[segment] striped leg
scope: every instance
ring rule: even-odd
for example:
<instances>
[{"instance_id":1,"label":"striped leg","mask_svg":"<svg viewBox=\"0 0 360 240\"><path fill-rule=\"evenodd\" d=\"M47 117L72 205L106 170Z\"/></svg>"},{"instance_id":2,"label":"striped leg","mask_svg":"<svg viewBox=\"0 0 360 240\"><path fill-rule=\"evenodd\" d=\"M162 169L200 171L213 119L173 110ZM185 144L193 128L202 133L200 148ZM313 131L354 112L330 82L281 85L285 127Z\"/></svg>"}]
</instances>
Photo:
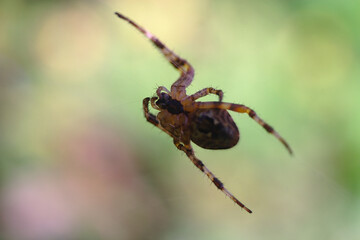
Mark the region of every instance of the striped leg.
<instances>
[{"instance_id":1,"label":"striped leg","mask_svg":"<svg viewBox=\"0 0 360 240\"><path fill-rule=\"evenodd\" d=\"M159 122L156 117L156 116L150 113L149 110L148 106L149 104L150 98L148 97L149 98L144 98L143 101L143 108L145 117L147 120L149 122L156 126L160 125L159 124Z\"/></svg>"},{"instance_id":2,"label":"striped leg","mask_svg":"<svg viewBox=\"0 0 360 240\"><path fill-rule=\"evenodd\" d=\"M223 91L221 90L217 90L213 88L209 87L210 88L205 88L187 97L188 98L189 98L193 101L194 101L202 97L206 96L210 94L214 94L218 96L219 97L219 101L221 102L223 98Z\"/></svg>"},{"instance_id":3,"label":"striped leg","mask_svg":"<svg viewBox=\"0 0 360 240\"><path fill-rule=\"evenodd\" d=\"M217 178L215 176L199 159L197 159L190 144L188 144L186 148L180 141L174 136L160 125L158 119L157 121L156 116L150 113L148 107L150 99L151 98L145 98L143 101L143 107L145 116L148 122L152 123L155 126L159 128L165 132L173 138L175 146L180 150L185 152L186 154L196 167L198 168L209 177L210 180L214 183L217 188L223 192L238 205L242 208L246 210L247 212L252 213L253 212L242 203L226 189L221 181Z\"/></svg>"},{"instance_id":4,"label":"striped leg","mask_svg":"<svg viewBox=\"0 0 360 240\"><path fill-rule=\"evenodd\" d=\"M287 142L269 125L258 116L255 112L255 111L244 105L238 104L219 102L196 102L193 107L194 107L198 109L222 109L234 111L240 113L246 113L254 120L259 124L268 132L273 135L286 147L290 154L292 154L292 150Z\"/></svg>"},{"instance_id":5,"label":"striped leg","mask_svg":"<svg viewBox=\"0 0 360 240\"><path fill-rule=\"evenodd\" d=\"M181 74L180 78L171 86L171 91L178 95L171 97L178 99L179 97L183 97L186 93L185 92L185 88L190 85L194 76L194 70L192 66L184 59L183 59L178 56L164 45L160 40L148 31L140 26L136 23L130 19L123 15L115 11L115 13L118 17L128 22L142 33L161 51L164 56Z\"/></svg>"},{"instance_id":6,"label":"striped leg","mask_svg":"<svg viewBox=\"0 0 360 240\"><path fill-rule=\"evenodd\" d=\"M167 130L161 126L159 121L158 121L157 117L149 112L149 108L148 107L150 99L149 97L143 99L143 107L144 113L146 120L166 133L171 137L174 138L173 134L172 134Z\"/></svg>"},{"instance_id":7,"label":"striped leg","mask_svg":"<svg viewBox=\"0 0 360 240\"><path fill-rule=\"evenodd\" d=\"M186 154L196 167L206 174L211 181L215 184L215 186L236 203L238 205L249 213L253 212L242 203L232 194L226 189L221 181L201 162L194 154L194 152L190 144L185 146L179 142L174 139L174 143L177 148L182 151L186 153Z\"/></svg>"}]
</instances>

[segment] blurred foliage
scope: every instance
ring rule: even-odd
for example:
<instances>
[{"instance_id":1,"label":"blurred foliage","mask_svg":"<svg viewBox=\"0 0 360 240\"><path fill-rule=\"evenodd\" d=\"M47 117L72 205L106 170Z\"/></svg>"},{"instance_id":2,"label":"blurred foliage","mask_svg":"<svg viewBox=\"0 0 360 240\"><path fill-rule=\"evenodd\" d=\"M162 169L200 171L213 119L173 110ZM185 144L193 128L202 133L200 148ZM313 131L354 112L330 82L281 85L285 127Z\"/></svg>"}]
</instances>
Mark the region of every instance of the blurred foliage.
<instances>
[{"instance_id":1,"label":"blurred foliage","mask_svg":"<svg viewBox=\"0 0 360 240\"><path fill-rule=\"evenodd\" d=\"M2 0L0 4L0 185L1 239L239 239L358 239L360 231L360 113L356 110L360 101L360 14L360 4L356 1L317 0L313 1L256 0L226 1L207 0L193 1L138 0L68 1ZM242 211L214 187L172 143L168 136L146 122L142 112L142 98L153 95L158 86L170 86L179 75L143 36L114 15L113 11L120 11L153 33L174 51L191 62L196 71L195 80L189 88L189 94L209 86L225 91L225 101L245 104L253 108L289 141L296 154L292 159L277 141L246 116L232 114L241 132L240 145L225 151L210 151L195 147L197 156L223 181L230 191L254 211L251 216ZM211 96L203 100L216 99Z\"/></svg>"}]
</instances>

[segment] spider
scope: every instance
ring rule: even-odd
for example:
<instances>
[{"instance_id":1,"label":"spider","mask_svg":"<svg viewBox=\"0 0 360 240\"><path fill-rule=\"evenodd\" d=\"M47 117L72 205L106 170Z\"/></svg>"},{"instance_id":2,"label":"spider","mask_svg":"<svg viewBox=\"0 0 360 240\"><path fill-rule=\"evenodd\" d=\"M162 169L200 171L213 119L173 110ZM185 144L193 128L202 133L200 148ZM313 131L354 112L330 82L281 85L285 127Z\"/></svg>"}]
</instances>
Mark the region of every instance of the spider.
<instances>
[{"instance_id":1,"label":"spider","mask_svg":"<svg viewBox=\"0 0 360 240\"><path fill-rule=\"evenodd\" d=\"M187 156L198 169L208 176L214 185L238 205L249 213L253 212L242 203L231 193L225 188L223 183L195 156L191 141L201 147L207 149L226 149L231 148L236 145L239 140L239 131L228 110L240 113L245 113L259 124L269 133L276 137L292 155L292 150L286 141L269 125L258 116L255 111L245 105L222 102L223 96L223 91L209 87L201 90L191 95L186 95L186 89L192 82L194 75L194 69L189 62L181 58L168 48L156 37L151 33L127 17L117 12L114 12L118 17L126 21L147 37L160 51L171 65L180 72L180 77L171 85L170 92L165 86L159 86L156 92L156 97L148 97L143 99L143 109L146 120L169 135L173 140L174 145L180 150L184 152ZM219 101L209 102L201 102L195 100L210 94L218 95ZM159 111L156 116L149 112L149 102L154 109Z\"/></svg>"}]
</instances>

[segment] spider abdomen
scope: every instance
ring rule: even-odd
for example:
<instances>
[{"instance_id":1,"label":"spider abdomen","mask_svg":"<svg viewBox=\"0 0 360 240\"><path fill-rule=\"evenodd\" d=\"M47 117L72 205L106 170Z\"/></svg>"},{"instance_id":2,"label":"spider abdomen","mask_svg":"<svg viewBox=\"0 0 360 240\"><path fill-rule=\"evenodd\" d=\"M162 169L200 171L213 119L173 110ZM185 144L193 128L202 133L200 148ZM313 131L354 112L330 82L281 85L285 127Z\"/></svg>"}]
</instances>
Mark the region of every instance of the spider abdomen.
<instances>
[{"instance_id":1,"label":"spider abdomen","mask_svg":"<svg viewBox=\"0 0 360 240\"><path fill-rule=\"evenodd\" d=\"M202 110L197 110L191 114L192 119L191 124L191 141L192 141L199 146L206 149L227 149L232 147L236 145L239 140L239 131L235 123L230 115L226 110L220 109L200 109Z\"/></svg>"}]
</instances>

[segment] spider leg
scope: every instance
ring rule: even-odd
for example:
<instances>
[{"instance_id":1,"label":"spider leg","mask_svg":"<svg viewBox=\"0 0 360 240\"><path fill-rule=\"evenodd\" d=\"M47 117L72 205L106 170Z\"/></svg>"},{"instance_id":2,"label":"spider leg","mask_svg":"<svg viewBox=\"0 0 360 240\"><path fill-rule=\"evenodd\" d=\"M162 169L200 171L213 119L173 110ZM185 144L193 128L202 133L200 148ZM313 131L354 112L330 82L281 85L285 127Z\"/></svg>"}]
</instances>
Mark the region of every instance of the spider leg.
<instances>
[{"instance_id":1,"label":"spider leg","mask_svg":"<svg viewBox=\"0 0 360 240\"><path fill-rule=\"evenodd\" d=\"M172 134L167 130L161 126L159 121L156 116L150 113L148 107L150 99L149 97L143 99L143 107L144 113L146 120L155 126L169 135L170 137L175 138L173 134ZM156 98L157 97L153 97L151 100L154 98Z\"/></svg>"},{"instance_id":2,"label":"spider leg","mask_svg":"<svg viewBox=\"0 0 360 240\"><path fill-rule=\"evenodd\" d=\"M273 135L286 147L290 154L292 154L293 153L291 148L287 142L281 137L279 133L275 131L273 127L272 127L259 117L254 110L244 105L238 104L229 103L221 102L197 102L193 104L195 105L194 106L190 106L190 108L201 109L222 109L234 111L240 113L246 113L254 120L259 124L269 133ZM187 111L186 107L184 111Z\"/></svg>"},{"instance_id":3,"label":"spider leg","mask_svg":"<svg viewBox=\"0 0 360 240\"><path fill-rule=\"evenodd\" d=\"M232 194L225 188L223 183L204 165L202 161L201 161L196 157L192 148L190 144L188 145L184 145L174 138L174 143L177 148L182 151L186 153L186 154L196 167L201 171L206 174L211 181L215 184L215 186L231 199L238 205L242 208L246 210L247 212L251 213L253 212L242 203Z\"/></svg>"},{"instance_id":4,"label":"spider leg","mask_svg":"<svg viewBox=\"0 0 360 240\"><path fill-rule=\"evenodd\" d=\"M217 178L215 176L194 154L194 152L189 142L186 146L180 143L180 140L160 125L160 123L157 119L157 117L149 112L149 108L148 107L150 99L149 97L144 99L143 100L143 106L144 114L148 122L149 122L163 131L173 138L175 146L180 150L186 153L186 154L196 167L200 169L203 173L205 173L208 177L215 185L215 186L223 192L230 198L238 205L242 208L246 210L247 212L252 213L253 212L249 209L242 203L224 187L223 183Z\"/></svg>"},{"instance_id":5,"label":"spider leg","mask_svg":"<svg viewBox=\"0 0 360 240\"><path fill-rule=\"evenodd\" d=\"M148 107L150 99L149 97L143 99L143 107L144 113L146 120L156 126L159 125L159 120L158 122L157 117L149 112L149 108Z\"/></svg>"},{"instance_id":6,"label":"spider leg","mask_svg":"<svg viewBox=\"0 0 360 240\"><path fill-rule=\"evenodd\" d=\"M186 99L191 99L191 101L194 101L202 97L206 96L210 94L214 94L218 96L219 97L219 101L221 102L223 98L223 91L221 90L217 90L211 87L207 88L205 88L187 97L184 101L188 100Z\"/></svg>"},{"instance_id":7,"label":"spider leg","mask_svg":"<svg viewBox=\"0 0 360 240\"><path fill-rule=\"evenodd\" d=\"M151 105L151 106L155 109L160 111L161 109L157 106L155 102L158 98L159 97L153 97L150 99Z\"/></svg>"},{"instance_id":8,"label":"spider leg","mask_svg":"<svg viewBox=\"0 0 360 240\"><path fill-rule=\"evenodd\" d=\"M157 96L161 97L160 96L161 92L163 91L169 94L170 94L170 92L166 87L162 86L158 87L158 88L156 92Z\"/></svg>"},{"instance_id":9,"label":"spider leg","mask_svg":"<svg viewBox=\"0 0 360 240\"><path fill-rule=\"evenodd\" d=\"M171 86L171 91L177 95L171 97L178 99L185 96L186 94L185 88L190 85L194 76L194 69L186 60L181 58L163 44L158 38L148 31L130 19L123 15L115 11L115 13L118 17L126 21L137 29L147 37L161 52L164 56L181 74L180 78Z\"/></svg>"}]
</instances>

